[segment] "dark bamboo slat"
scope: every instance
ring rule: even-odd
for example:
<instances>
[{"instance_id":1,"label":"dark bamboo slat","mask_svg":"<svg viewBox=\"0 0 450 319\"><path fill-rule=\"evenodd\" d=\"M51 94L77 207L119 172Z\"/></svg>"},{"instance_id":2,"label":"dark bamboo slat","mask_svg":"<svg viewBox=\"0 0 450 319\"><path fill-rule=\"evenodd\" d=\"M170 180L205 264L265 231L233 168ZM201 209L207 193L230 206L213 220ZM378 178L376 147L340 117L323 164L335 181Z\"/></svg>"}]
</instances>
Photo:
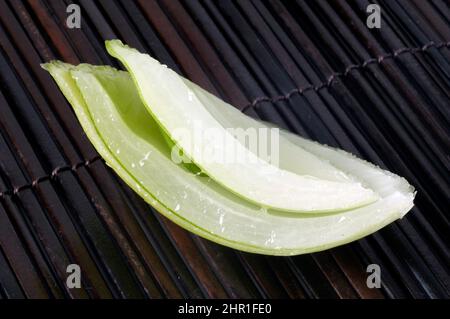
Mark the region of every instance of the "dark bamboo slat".
<instances>
[{"instance_id":1,"label":"dark bamboo slat","mask_svg":"<svg viewBox=\"0 0 450 319\"><path fill-rule=\"evenodd\" d=\"M260 48L254 51L260 52L263 52L264 49L262 48ZM332 144L335 142L333 142L329 140L328 139L328 144ZM252 20L252 18L249 14L248 18L251 20ZM275 69L274 71L273 69L271 73L276 73ZM254 37L250 36L248 37L251 39ZM264 62L267 62L267 59L264 59ZM314 103L315 101L317 105L317 98L316 101L313 100ZM271 43L274 44L274 42ZM247 29L248 31L248 28ZM320 268L320 265L319 266Z\"/></svg>"},{"instance_id":2,"label":"dark bamboo slat","mask_svg":"<svg viewBox=\"0 0 450 319\"><path fill-rule=\"evenodd\" d=\"M110 33L113 32L110 28L106 28L105 29L104 24L106 24L105 20L100 20L96 19L97 20L93 20L97 23L96 27L101 28L101 30L107 30L107 32L109 32L106 36L106 38L111 37L115 37ZM196 290L191 290L189 291L187 296L191 296L193 297L197 296L197 291L196 293L197 288L191 288ZM93 7L89 7L89 12L93 12L96 13L98 9L95 7L93 3L90 3L91 6L93 6ZM167 249L172 249L167 247L166 245L165 252L167 255L168 253ZM172 265L173 268L176 265ZM186 276L187 275L183 276L186 277ZM156 226L159 227L161 226Z\"/></svg>"},{"instance_id":3,"label":"dark bamboo slat","mask_svg":"<svg viewBox=\"0 0 450 319\"><path fill-rule=\"evenodd\" d=\"M256 278L255 282L260 284L262 282L264 282L260 280L259 282ZM257 275L261 272L255 272L256 276ZM262 286L261 288L260 288L262 292L263 290Z\"/></svg>"},{"instance_id":4,"label":"dark bamboo slat","mask_svg":"<svg viewBox=\"0 0 450 319\"><path fill-rule=\"evenodd\" d=\"M0 272L0 277L1 275L0 282L2 283L0 286L0 291L1 299L5 298L14 299L21 299L25 297L24 293L17 281L14 275L13 270L10 266L5 258L5 254L0 250L0 269L2 269L2 272Z\"/></svg>"},{"instance_id":5,"label":"dark bamboo slat","mask_svg":"<svg viewBox=\"0 0 450 319\"><path fill-rule=\"evenodd\" d=\"M109 191L114 194L114 188L109 188ZM132 256L133 256L133 252L128 249L127 250L131 255ZM177 296L177 295L172 289L174 297L175 296ZM118 204L119 204L119 208L120 206L120 201L115 202ZM161 275L161 279L164 279L164 277L165 276ZM123 208L120 208L120 211L121 213ZM136 235L137 239L139 235L137 233ZM121 243L124 241L120 240L118 241ZM137 265L137 267L143 267L138 265ZM137 269L141 269L143 268L139 268ZM144 276L147 276L145 275L141 274ZM170 287L167 289L171 289ZM97 169L96 173L98 171ZM117 197L112 197L115 198ZM134 257L133 260L135 259ZM148 281L147 278L146 280ZM140 272L142 272L141 270Z\"/></svg>"},{"instance_id":6,"label":"dark bamboo slat","mask_svg":"<svg viewBox=\"0 0 450 319\"><path fill-rule=\"evenodd\" d=\"M198 263L201 257L198 253L190 243L190 239L184 231L179 231L177 228L170 225L166 229L170 232L172 236L176 236L173 239L177 242L181 243L186 244L185 248L194 250L192 256L188 257L186 260L191 270L194 274L194 276L199 276L204 280L210 280L211 287L206 293L210 296L224 296L222 288L215 277L210 271L209 269L202 267L196 267L196 265L203 265L203 263ZM122 19L123 17L119 18L120 12L114 9L108 11L108 14L113 14L115 19ZM107 6L114 5L109 2L104 2L103 5ZM128 36L126 32L124 36ZM133 42L133 38L129 39ZM166 223L165 219L163 223Z\"/></svg>"}]
</instances>

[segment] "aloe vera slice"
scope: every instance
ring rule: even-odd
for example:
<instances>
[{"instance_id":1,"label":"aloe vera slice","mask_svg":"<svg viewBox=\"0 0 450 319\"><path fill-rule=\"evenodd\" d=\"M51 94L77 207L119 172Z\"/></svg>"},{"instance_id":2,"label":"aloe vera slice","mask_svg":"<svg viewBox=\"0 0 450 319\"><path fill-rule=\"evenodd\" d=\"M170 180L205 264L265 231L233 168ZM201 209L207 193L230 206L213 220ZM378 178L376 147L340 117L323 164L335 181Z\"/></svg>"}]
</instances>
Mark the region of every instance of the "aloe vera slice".
<instances>
[{"instance_id":1,"label":"aloe vera slice","mask_svg":"<svg viewBox=\"0 0 450 319\"><path fill-rule=\"evenodd\" d=\"M314 213L321 212L334 212L364 206L378 199L377 194L358 183L344 183L320 179L309 175L300 175L274 166L258 157L235 139L209 112L195 93L184 82L180 76L150 57L122 44L118 39L106 42L107 51L122 62L131 74L143 102L158 124L196 165L217 182L232 192L262 207L292 212ZM212 147L216 158L223 159L231 157L233 161L215 161L205 157L206 151ZM213 137L195 132L205 132L213 129L215 133ZM188 134L174 134L182 129ZM302 158L303 162L309 158Z\"/></svg>"},{"instance_id":2,"label":"aloe vera slice","mask_svg":"<svg viewBox=\"0 0 450 319\"><path fill-rule=\"evenodd\" d=\"M161 133L141 102L129 76L112 68L84 66L74 68L66 64L54 62L44 66L52 75L60 88L71 104L87 135L100 154L121 178L143 198L162 214L181 226L203 237L224 245L246 251L274 255L292 255L317 251L329 248L355 240L373 232L402 216L411 208L413 195L402 191L394 191L367 206L337 214L310 215L302 214L289 214L278 211L263 210L226 190L211 179L193 174L171 161L169 155L170 151ZM373 179L384 178L385 184L393 184L393 179L369 175L362 180L371 186ZM373 183L375 192L382 182ZM354 176L359 178L359 170ZM330 159L331 164L335 164L333 159ZM338 155L338 151L330 150ZM360 165L368 165L362 161Z\"/></svg>"}]
</instances>

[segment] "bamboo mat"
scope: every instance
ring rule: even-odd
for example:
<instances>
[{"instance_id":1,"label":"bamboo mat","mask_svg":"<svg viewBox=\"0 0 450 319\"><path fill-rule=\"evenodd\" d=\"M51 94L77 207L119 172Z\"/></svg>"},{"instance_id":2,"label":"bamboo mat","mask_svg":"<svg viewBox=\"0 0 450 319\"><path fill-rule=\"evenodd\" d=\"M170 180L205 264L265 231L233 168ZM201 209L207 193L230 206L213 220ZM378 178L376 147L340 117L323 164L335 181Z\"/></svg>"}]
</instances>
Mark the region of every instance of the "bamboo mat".
<instances>
[{"instance_id":1,"label":"bamboo mat","mask_svg":"<svg viewBox=\"0 0 450 319\"><path fill-rule=\"evenodd\" d=\"M366 22L368 1L263 1L81 0L73 2L81 6L81 29L65 28L67 0L7 0L0 4L0 298L229 298L450 298L450 155L450 3L445 0L419 0L375 1L382 9L381 29L367 29ZM57 58L70 63L117 64L104 50L103 40L119 38L128 44L150 54L211 92L220 96L248 114L277 124L303 136L347 150L407 178L418 191L415 208L403 219L362 240L324 252L287 258L255 255L232 250L194 236L162 217L133 193L100 159L81 129L70 107L48 74L39 67L42 62ZM67 264L78 263L82 270L82 289L66 289ZM366 267L373 263L381 266L382 289L368 289Z\"/></svg>"}]
</instances>

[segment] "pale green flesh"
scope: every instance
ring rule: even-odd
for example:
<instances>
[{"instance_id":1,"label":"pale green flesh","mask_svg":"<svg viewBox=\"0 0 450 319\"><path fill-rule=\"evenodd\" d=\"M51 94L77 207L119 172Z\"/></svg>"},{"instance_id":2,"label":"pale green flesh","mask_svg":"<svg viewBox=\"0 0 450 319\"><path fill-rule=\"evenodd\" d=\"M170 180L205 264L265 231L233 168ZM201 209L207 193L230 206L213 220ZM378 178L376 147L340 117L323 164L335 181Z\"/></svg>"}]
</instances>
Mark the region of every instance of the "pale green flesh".
<instances>
[{"instance_id":1,"label":"pale green flesh","mask_svg":"<svg viewBox=\"0 0 450 319\"><path fill-rule=\"evenodd\" d=\"M290 212L317 213L342 211L366 205L378 199L376 193L357 182L339 181L318 178L314 176L297 174L289 170L280 169L261 159L236 140L207 110L196 93L186 85L181 77L149 56L123 45L119 40L107 41L108 52L120 60L130 72L144 104L157 122L193 162L209 176L232 192L260 206ZM230 162L222 162L210 161L203 156L210 145L218 146L214 150L219 159L229 156L238 160ZM207 136L192 133L196 131L205 132L212 128L219 134L212 139ZM303 156L301 162L315 161L310 157ZM181 128L190 134L175 135Z\"/></svg>"},{"instance_id":2,"label":"pale green flesh","mask_svg":"<svg viewBox=\"0 0 450 319\"><path fill-rule=\"evenodd\" d=\"M370 205L342 213L329 215L319 215L289 214L281 212L261 210L254 205L231 193L207 177L200 177L173 163L168 156L169 150L159 130L141 102L128 75L108 68L91 68L84 66L72 72L83 93L85 100L81 96L75 83L69 75L69 67L60 63L54 63L46 66L72 105L86 133L99 152L124 181L161 213L183 227L199 235L224 245L247 251L275 255L290 255L317 251L336 246L357 239L373 232L405 214L412 206L412 194L401 190L392 192ZM378 179L383 177L369 175L362 181L377 190ZM372 169L373 167L357 159L353 159L360 165ZM348 154L326 149L338 157ZM385 184L393 184L392 180L385 177ZM354 177L359 178L359 174L355 172ZM143 165L138 164L144 158ZM336 164L330 159L331 164Z\"/></svg>"},{"instance_id":3,"label":"pale green flesh","mask_svg":"<svg viewBox=\"0 0 450 319\"><path fill-rule=\"evenodd\" d=\"M400 191L406 194L411 194L415 191L410 184L403 178L387 171L381 169L370 163L362 160L349 153L317 143L281 129L280 130L280 166L287 170L303 173L304 174L310 171L315 173L317 177L344 182L353 181L352 175L357 175L364 185L374 190L381 196L386 196L396 191ZM183 79L186 85L196 92L197 96L201 96L208 111L225 127L256 128L263 128L274 127L274 125L245 116L238 110L200 87L187 79ZM308 157L313 156L311 161L299 164L298 158Z\"/></svg>"},{"instance_id":4,"label":"pale green flesh","mask_svg":"<svg viewBox=\"0 0 450 319\"><path fill-rule=\"evenodd\" d=\"M281 132L279 143L279 167L284 170L290 171L300 175L309 175L324 180L347 183L356 182L352 177L325 161L297 146L291 142L284 136L284 132ZM183 78L184 84L192 90L214 118L225 128L240 128L244 129L253 128L268 128L273 126L264 125L249 117L242 114L239 110L213 95L208 92L187 79ZM240 115L235 119L236 114Z\"/></svg>"}]
</instances>

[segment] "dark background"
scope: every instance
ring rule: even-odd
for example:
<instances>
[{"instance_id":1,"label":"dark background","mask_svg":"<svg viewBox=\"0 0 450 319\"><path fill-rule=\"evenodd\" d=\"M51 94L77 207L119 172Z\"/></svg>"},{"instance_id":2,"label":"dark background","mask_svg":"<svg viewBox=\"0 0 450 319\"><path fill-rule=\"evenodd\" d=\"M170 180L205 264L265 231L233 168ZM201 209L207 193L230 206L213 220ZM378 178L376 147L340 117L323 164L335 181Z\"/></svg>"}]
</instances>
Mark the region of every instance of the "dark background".
<instances>
[{"instance_id":1,"label":"dark background","mask_svg":"<svg viewBox=\"0 0 450 319\"><path fill-rule=\"evenodd\" d=\"M450 298L450 213L450 133L450 3L445 0L376 1L382 10L381 29L367 29L366 22L368 1L214 1L130 0L76 1L81 7L81 29L68 29L65 25L67 0L0 0L0 298L120 298L201 297L329 298ZM407 178L417 189L416 207L403 219L362 240L325 252L286 258L248 254L217 245L190 234L156 213L117 178L98 156L81 129L70 107L48 74L39 67L42 62L57 59L76 64L81 62L118 65L104 50L103 39L119 38L130 45L150 54L177 71L251 115L273 122L303 136L345 149ZM81 265L83 282L82 288L69 290L65 286L67 264ZM366 266L373 263L381 265L382 289L368 289L366 285Z\"/></svg>"}]
</instances>

